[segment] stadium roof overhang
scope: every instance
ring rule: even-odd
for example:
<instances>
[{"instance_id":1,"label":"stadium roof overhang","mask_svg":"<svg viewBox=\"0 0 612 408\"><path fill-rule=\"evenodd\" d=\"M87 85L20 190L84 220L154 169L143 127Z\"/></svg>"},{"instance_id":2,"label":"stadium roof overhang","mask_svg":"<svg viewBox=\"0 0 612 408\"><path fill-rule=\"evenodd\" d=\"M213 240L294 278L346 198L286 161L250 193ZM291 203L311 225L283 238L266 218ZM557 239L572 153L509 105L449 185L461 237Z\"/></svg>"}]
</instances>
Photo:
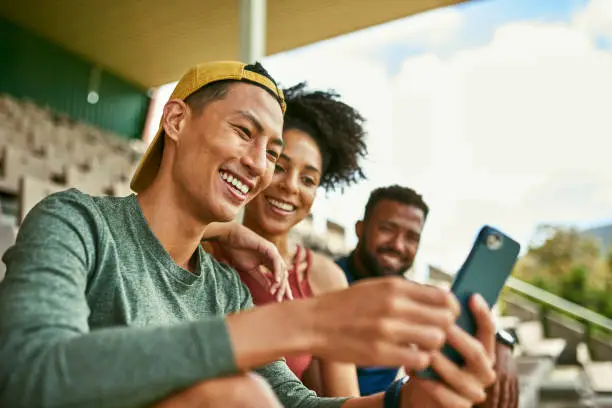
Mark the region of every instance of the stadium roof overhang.
<instances>
[{"instance_id":1,"label":"stadium roof overhang","mask_svg":"<svg viewBox=\"0 0 612 408\"><path fill-rule=\"evenodd\" d=\"M177 80L186 68L202 61L218 59L239 59L239 0L115 0L21 0L0 2L0 15L9 20L73 52L130 81L148 88ZM266 54L271 55L435 8L452 5L466 0L267 0L267 25Z\"/></svg>"}]
</instances>

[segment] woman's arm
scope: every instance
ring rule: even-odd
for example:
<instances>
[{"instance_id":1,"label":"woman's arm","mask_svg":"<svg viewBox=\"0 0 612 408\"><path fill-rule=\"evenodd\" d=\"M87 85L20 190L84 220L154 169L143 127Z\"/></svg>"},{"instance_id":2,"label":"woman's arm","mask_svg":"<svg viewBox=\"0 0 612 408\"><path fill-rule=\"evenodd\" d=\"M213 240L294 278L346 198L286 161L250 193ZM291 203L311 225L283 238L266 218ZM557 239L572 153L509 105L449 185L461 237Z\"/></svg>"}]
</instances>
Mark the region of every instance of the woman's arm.
<instances>
[{"instance_id":1,"label":"woman's arm","mask_svg":"<svg viewBox=\"0 0 612 408\"><path fill-rule=\"evenodd\" d=\"M237 270L247 272L280 301L284 298L292 299L292 294L289 286L287 268L276 246L246 227L236 222L214 222L209 224L204 233L201 242L203 249L219 261L227 264Z\"/></svg>"},{"instance_id":2,"label":"woman's arm","mask_svg":"<svg viewBox=\"0 0 612 408\"><path fill-rule=\"evenodd\" d=\"M312 389L318 392L320 396L327 397L356 396L360 395L355 365L327 360L314 358L311 364L304 379L306 384L310 388L309 382L312 382ZM342 270L330 259L323 255L316 253L312 253L312 264L308 276L310 285L314 296L330 292L344 289L348 287L348 283Z\"/></svg>"}]
</instances>

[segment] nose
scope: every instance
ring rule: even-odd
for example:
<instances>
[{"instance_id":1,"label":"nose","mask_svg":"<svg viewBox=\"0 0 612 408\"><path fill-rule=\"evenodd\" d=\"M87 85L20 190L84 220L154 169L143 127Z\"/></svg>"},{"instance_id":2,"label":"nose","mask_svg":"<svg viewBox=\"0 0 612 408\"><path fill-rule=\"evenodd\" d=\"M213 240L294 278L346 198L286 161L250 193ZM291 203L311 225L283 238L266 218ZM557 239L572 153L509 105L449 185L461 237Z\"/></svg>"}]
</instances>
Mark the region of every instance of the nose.
<instances>
[{"instance_id":1,"label":"nose","mask_svg":"<svg viewBox=\"0 0 612 408\"><path fill-rule=\"evenodd\" d=\"M288 171L284 173L284 174L280 184L282 189L286 191L287 193L292 194L297 194L298 190L298 179L299 175L294 171Z\"/></svg>"},{"instance_id":2,"label":"nose","mask_svg":"<svg viewBox=\"0 0 612 408\"><path fill-rule=\"evenodd\" d=\"M396 234L393 238L391 242L391 246L394 250L400 254L404 255L406 251L408 245L407 245L406 241L402 235L403 234Z\"/></svg>"},{"instance_id":3,"label":"nose","mask_svg":"<svg viewBox=\"0 0 612 408\"><path fill-rule=\"evenodd\" d=\"M242 158L241 161L244 166L248 169L250 175L254 177L258 177L262 176L265 172L267 168L267 157L266 146L260 143L256 143L258 144L253 144Z\"/></svg>"}]
</instances>

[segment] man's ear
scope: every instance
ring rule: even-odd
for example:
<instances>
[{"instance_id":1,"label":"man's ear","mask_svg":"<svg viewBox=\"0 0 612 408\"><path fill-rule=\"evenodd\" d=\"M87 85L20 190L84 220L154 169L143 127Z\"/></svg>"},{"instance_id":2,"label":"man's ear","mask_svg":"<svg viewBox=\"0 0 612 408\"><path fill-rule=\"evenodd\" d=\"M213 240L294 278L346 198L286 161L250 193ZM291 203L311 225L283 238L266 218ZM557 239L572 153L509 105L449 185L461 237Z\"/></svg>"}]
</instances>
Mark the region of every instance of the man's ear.
<instances>
[{"instance_id":1,"label":"man's ear","mask_svg":"<svg viewBox=\"0 0 612 408\"><path fill-rule=\"evenodd\" d=\"M178 141L178 136L185 125L190 113L189 107L183 100L177 99L172 99L166 103L163 110L162 123L165 135L174 141Z\"/></svg>"},{"instance_id":2,"label":"man's ear","mask_svg":"<svg viewBox=\"0 0 612 408\"><path fill-rule=\"evenodd\" d=\"M364 222L361 220L360 220L356 222L355 227L355 232L358 238L359 241L360 239L361 241L363 232L364 226Z\"/></svg>"}]
</instances>

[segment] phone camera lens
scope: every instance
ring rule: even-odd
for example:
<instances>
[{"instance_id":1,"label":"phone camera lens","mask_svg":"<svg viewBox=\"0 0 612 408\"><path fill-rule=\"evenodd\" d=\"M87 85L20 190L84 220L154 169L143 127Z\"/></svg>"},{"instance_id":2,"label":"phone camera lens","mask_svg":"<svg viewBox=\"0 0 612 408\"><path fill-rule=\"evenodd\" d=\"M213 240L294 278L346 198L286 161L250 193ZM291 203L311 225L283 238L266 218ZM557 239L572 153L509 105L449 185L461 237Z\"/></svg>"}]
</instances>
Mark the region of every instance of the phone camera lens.
<instances>
[{"instance_id":1,"label":"phone camera lens","mask_svg":"<svg viewBox=\"0 0 612 408\"><path fill-rule=\"evenodd\" d=\"M502 245L503 241L503 239L501 235L497 233L492 233L487 236L486 241L487 247L491 250L495 250L499 249Z\"/></svg>"}]
</instances>

